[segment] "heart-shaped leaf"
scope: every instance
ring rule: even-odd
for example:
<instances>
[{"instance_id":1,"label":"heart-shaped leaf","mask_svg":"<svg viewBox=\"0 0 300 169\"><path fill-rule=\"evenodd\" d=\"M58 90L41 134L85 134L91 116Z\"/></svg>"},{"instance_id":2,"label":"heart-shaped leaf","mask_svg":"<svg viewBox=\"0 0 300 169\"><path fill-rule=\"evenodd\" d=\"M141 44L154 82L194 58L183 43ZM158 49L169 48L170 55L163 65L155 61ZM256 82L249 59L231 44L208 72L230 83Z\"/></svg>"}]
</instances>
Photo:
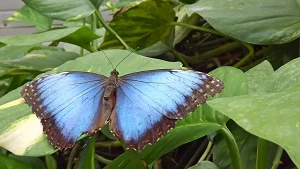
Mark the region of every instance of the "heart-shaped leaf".
<instances>
[{"instance_id":1,"label":"heart-shaped leaf","mask_svg":"<svg viewBox=\"0 0 300 169\"><path fill-rule=\"evenodd\" d=\"M5 20L3 21L6 22L22 22L28 24L32 24L36 26L38 32L45 31L51 28L52 20L53 19L48 18L32 9L28 6L26 5L17 11L11 16Z\"/></svg>"},{"instance_id":2,"label":"heart-shaped leaf","mask_svg":"<svg viewBox=\"0 0 300 169\"><path fill-rule=\"evenodd\" d=\"M0 37L0 42L10 45L18 46L31 45L39 44L45 42L49 42L53 41L58 40L65 42L74 44L82 47L85 48L90 44L90 42L98 38L99 38L99 36L95 34L87 27L71 27L69 28L55 29L44 32L33 34L26 35L10 36Z\"/></svg>"},{"instance_id":3,"label":"heart-shaped leaf","mask_svg":"<svg viewBox=\"0 0 300 169\"><path fill-rule=\"evenodd\" d=\"M201 0L194 4L185 6L189 15L196 13L200 15L205 19L217 30L223 33L243 41L255 44L277 44L289 42L300 37L300 16L299 12L300 8L299 4L299 0L286 0L281 2L272 0L231 0L217 1L219 2L208 0Z\"/></svg>"},{"instance_id":4,"label":"heart-shaped leaf","mask_svg":"<svg viewBox=\"0 0 300 169\"><path fill-rule=\"evenodd\" d=\"M175 11L174 13L173 7L170 2L166 1L145 1L131 8L115 17L110 23L110 27L114 29L128 44L130 47L142 49L152 45L169 35L172 27L170 24L173 20L175 16ZM122 45L114 35L106 31L104 38L104 40L100 47L101 49L108 48L122 48Z\"/></svg>"},{"instance_id":5,"label":"heart-shaped leaf","mask_svg":"<svg viewBox=\"0 0 300 169\"><path fill-rule=\"evenodd\" d=\"M88 0L75 0L77 1L71 0L23 0L24 3L33 9L46 16L53 19L62 20L78 20L86 17L90 15L94 12L95 8L93 4Z\"/></svg>"},{"instance_id":6,"label":"heart-shaped leaf","mask_svg":"<svg viewBox=\"0 0 300 169\"><path fill-rule=\"evenodd\" d=\"M298 166L300 166L300 157L298 154L300 147L296 138L300 137L299 132L300 104L299 106L300 98L300 73L299 69L300 65L300 59L298 58L286 64L274 72L269 63L265 62L259 65L246 73L248 82L247 83L251 90L251 94L247 95L225 98L220 98L207 102L210 106L226 115L235 121L236 123L247 131L257 136L275 143L279 145L285 149L293 161Z\"/></svg>"}]
</instances>

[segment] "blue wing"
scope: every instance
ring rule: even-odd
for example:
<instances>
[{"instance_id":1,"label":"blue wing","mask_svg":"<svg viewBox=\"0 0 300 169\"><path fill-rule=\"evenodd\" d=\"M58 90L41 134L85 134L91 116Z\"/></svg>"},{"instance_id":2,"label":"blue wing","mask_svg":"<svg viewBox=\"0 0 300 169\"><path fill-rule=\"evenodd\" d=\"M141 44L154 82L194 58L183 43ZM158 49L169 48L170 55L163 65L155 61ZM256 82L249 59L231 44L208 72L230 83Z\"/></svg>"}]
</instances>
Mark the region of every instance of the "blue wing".
<instances>
[{"instance_id":1,"label":"blue wing","mask_svg":"<svg viewBox=\"0 0 300 169\"><path fill-rule=\"evenodd\" d=\"M139 151L143 149L145 145L155 143L157 139L166 134L168 130L174 127L176 120L187 116L187 114L195 110L198 105L206 102L207 94L214 95L223 89L223 83L216 78L204 73L188 70L155 70L153 71L148 71L131 74L119 78L117 92L117 99L115 112L113 112L110 118L110 128L117 137L124 140L127 147L135 149Z\"/></svg>"},{"instance_id":2,"label":"blue wing","mask_svg":"<svg viewBox=\"0 0 300 169\"><path fill-rule=\"evenodd\" d=\"M80 135L87 132L91 135L105 124L105 122L108 118L109 114L101 113L101 100L107 78L104 76L96 74L84 72L65 72L61 73L45 76L38 79L25 85L21 92L22 96L39 118L40 118L44 128L44 131L47 135L49 140L52 145L61 149L72 147Z\"/></svg>"}]
</instances>

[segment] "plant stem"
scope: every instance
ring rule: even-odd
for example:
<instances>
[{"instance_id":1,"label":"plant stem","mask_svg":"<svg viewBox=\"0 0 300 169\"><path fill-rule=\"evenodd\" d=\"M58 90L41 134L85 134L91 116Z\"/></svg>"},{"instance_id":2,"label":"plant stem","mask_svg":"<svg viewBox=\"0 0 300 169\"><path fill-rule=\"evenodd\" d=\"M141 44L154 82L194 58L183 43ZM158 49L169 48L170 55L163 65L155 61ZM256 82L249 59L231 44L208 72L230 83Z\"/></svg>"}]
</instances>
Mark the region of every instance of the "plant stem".
<instances>
[{"instance_id":1,"label":"plant stem","mask_svg":"<svg viewBox=\"0 0 300 169\"><path fill-rule=\"evenodd\" d=\"M109 141L105 142L97 142L95 145L95 147L98 147L96 148L101 147L118 147L122 146L120 141Z\"/></svg>"},{"instance_id":2,"label":"plant stem","mask_svg":"<svg viewBox=\"0 0 300 169\"><path fill-rule=\"evenodd\" d=\"M209 46L224 42L228 41L230 39L227 37L222 37L224 38L220 38L206 42L199 42L193 45L193 47L197 48Z\"/></svg>"},{"instance_id":3,"label":"plant stem","mask_svg":"<svg viewBox=\"0 0 300 169\"><path fill-rule=\"evenodd\" d=\"M249 50L249 53L244 57L237 63L233 66L237 68L238 68L245 64L248 60L254 56L254 51L253 46L247 43L239 41Z\"/></svg>"},{"instance_id":4,"label":"plant stem","mask_svg":"<svg viewBox=\"0 0 300 169\"><path fill-rule=\"evenodd\" d=\"M212 147L213 143L212 141L209 141L204 153L202 155L198 162L199 163L205 160L205 159L209 153Z\"/></svg>"},{"instance_id":5,"label":"plant stem","mask_svg":"<svg viewBox=\"0 0 300 169\"><path fill-rule=\"evenodd\" d=\"M112 162L112 160L107 159L101 156L96 153L95 154L94 153L95 157L96 160L105 164L108 164Z\"/></svg>"},{"instance_id":6,"label":"plant stem","mask_svg":"<svg viewBox=\"0 0 300 169\"><path fill-rule=\"evenodd\" d=\"M129 47L125 41L109 26L104 20L102 16L98 10L95 10L95 13L98 19L103 26L106 30L107 31L114 35L122 44L127 50Z\"/></svg>"},{"instance_id":7,"label":"plant stem","mask_svg":"<svg viewBox=\"0 0 300 169\"><path fill-rule=\"evenodd\" d=\"M241 47L241 43L239 42L231 42L233 43L229 43L225 45L221 46L217 48L204 53L196 57L197 59L197 63L203 63L203 62L215 57L219 56L220 54L228 52Z\"/></svg>"},{"instance_id":8,"label":"plant stem","mask_svg":"<svg viewBox=\"0 0 300 169\"><path fill-rule=\"evenodd\" d=\"M87 50L92 53L97 52L99 51L91 45L88 45L84 48Z\"/></svg>"},{"instance_id":9,"label":"plant stem","mask_svg":"<svg viewBox=\"0 0 300 169\"><path fill-rule=\"evenodd\" d=\"M257 149L256 164L256 169L266 169L267 167L267 163L265 162L267 162L268 146L269 142L268 141L261 138L259 138L258 141Z\"/></svg>"},{"instance_id":10,"label":"plant stem","mask_svg":"<svg viewBox=\"0 0 300 169\"><path fill-rule=\"evenodd\" d=\"M238 42L244 46L249 50L249 53L242 59L237 63L233 66L238 67L239 67L246 63L252 56L253 58L254 52L253 46L245 42L243 42L239 40L234 38L221 33L215 30L203 27L201 27L184 23L182 22L172 22L171 25L184 26L193 29L198 30L203 32L207 32L212 34L221 36L226 37L227 37L234 40Z\"/></svg>"},{"instance_id":11,"label":"plant stem","mask_svg":"<svg viewBox=\"0 0 300 169\"><path fill-rule=\"evenodd\" d=\"M188 64L184 58L189 57L187 56L186 56L183 54L179 52L178 52L174 49L173 48L172 53L173 53L175 57L177 57L180 62L181 60L181 64L182 63L184 67L189 67Z\"/></svg>"},{"instance_id":12,"label":"plant stem","mask_svg":"<svg viewBox=\"0 0 300 169\"><path fill-rule=\"evenodd\" d=\"M193 163L195 160L204 149L207 144L208 144L208 140L206 139L205 139L193 154L193 155L185 166L184 168L186 169L190 167Z\"/></svg>"},{"instance_id":13,"label":"plant stem","mask_svg":"<svg viewBox=\"0 0 300 169\"><path fill-rule=\"evenodd\" d=\"M280 160L283 152L283 148L279 146L278 147L275 158L274 158L272 167L270 168L273 169L277 169L277 168L281 163L281 161Z\"/></svg>"},{"instance_id":14,"label":"plant stem","mask_svg":"<svg viewBox=\"0 0 300 169\"><path fill-rule=\"evenodd\" d=\"M192 29L198 30L203 32L207 32L213 34L226 37L227 36L215 30L203 27L201 27L193 25L188 24L181 22L172 22L171 25L175 25L176 27L176 25L180 26L184 26Z\"/></svg>"},{"instance_id":15,"label":"plant stem","mask_svg":"<svg viewBox=\"0 0 300 169\"><path fill-rule=\"evenodd\" d=\"M213 50L211 50L200 55L196 57L190 57L178 52L175 50L172 51L176 56L180 56L180 60L185 60L186 62L186 64L199 64L203 63L208 60L218 56L223 53L225 53L229 51L231 51L237 48L241 47L241 43L239 42L233 42L219 47Z\"/></svg>"},{"instance_id":16,"label":"plant stem","mask_svg":"<svg viewBox=\"0 0 300 169\"><path fill-rule=\"evenodd\" d=\"M219 132L225 140L226 142L230 153L232 165L233 169L242 169L242 165L240 156L236 141L235 140L232 134L227 127L225 127L221 129L220 128Z\"/></svg>"},{"instance_id":17,"label":"plant stem","mask_svg":"<svg viewBox=\"0 0 300 169\"><path fill-rule=\"evenodd\" d=\"M75 156L77 152L77 150L79 146L79 142L77 142L73 148L72 148L69 159L67 165L67 169L72 169L72 163Z\"/></svg>"}]
</instances>

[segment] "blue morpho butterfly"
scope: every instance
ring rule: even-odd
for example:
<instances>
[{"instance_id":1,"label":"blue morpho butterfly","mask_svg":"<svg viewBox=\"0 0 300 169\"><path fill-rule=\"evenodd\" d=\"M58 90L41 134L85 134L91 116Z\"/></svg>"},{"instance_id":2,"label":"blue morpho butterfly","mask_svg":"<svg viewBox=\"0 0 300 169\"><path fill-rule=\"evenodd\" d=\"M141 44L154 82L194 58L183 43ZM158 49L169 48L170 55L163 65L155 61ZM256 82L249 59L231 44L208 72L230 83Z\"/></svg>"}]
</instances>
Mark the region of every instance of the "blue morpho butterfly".
<instances>
[{"instance_id":1,"label":"blue morpho butterfly","mask_svg":"<svg viewBox=\"0 0 300 169\"><path fill-rule=\"evenodd\" d=\"M82 134L86 133L90 136L100 129L108 122L110 131L119 139L124 141L127 148L132 148L140 152L147 144L152 144L174 127L177 120L186 117L190 112L194 111L199 104L205 103L208 95L214 95L223 89L223 83L218 79L205 73L189 70L178 70L168 69L154 70L138 72L119 77L116 68L112 70L109 77L97 74L86 72L65 72L44 76L26 84L22 90L21 95L40 119L48 139L53 146L60 149L66 149L72 147L76 141Z\"/></svg>"}]
</instances>

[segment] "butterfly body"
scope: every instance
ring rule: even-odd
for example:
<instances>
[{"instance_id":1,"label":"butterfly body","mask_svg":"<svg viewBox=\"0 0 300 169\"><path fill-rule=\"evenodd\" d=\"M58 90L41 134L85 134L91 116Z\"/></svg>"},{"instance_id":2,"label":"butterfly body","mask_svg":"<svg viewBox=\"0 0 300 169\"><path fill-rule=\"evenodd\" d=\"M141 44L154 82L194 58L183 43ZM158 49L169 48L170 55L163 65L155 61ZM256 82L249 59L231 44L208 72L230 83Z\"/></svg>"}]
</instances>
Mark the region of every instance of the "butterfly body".
<instances>
[{"instance_id":1,"label":"butterfly body","mask_svg":"<svg viewBox=\"0 0 300 169\"><path fill-rule=\"evenodd\" d=\"M109 77L97 74L85 72L64 72L45 76L37 79L25 85L21 92L22 96L36 114L41 120L44 130L51 144L56 147L62 149L72 147L80 135L87 133L91 136L102 127L109 122L109 128L114 135L119 139L124 140L127 148L133 148L140 151L148 144L152 144L174 127L177 120L186 117L190 112L194 111L199 104L205 103L208 95L214 95L223 89L223 83L216 78L204 73L188 70L182 70L162 69L135 73L119 77L117 71L113 70Z\"/></svg>"}]
</instances>

